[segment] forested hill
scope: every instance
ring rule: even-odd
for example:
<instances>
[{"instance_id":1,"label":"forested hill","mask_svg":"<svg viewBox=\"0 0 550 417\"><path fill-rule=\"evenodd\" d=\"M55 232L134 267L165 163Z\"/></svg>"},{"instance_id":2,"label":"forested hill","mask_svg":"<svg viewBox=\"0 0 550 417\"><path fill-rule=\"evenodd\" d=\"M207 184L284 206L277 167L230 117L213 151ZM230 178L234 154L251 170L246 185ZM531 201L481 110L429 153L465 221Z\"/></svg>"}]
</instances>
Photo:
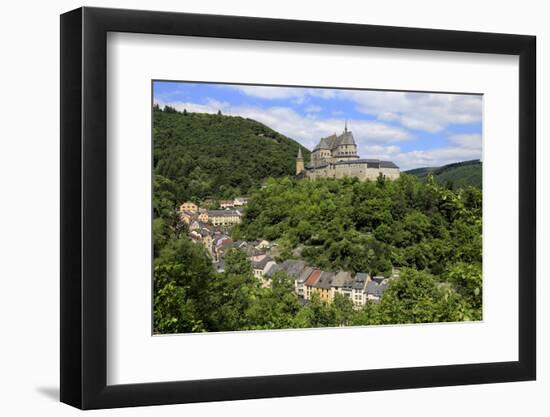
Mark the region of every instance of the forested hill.
<instances>
[{"instance_id":1,"label":"forested hill","mask_svg":"<svg viewBox=\"0 0 550 417\"><path fill-rule=\"evenodd\" d=\"M418 178L424 181L431 172L435 180L441 184L446 185L452 185L452 187L462 187L470 185L481 188L482 184L482 162L478 160L470 160L472 161L467 161L450 164L439 167L429 167L413 169L405 172Z\"/></svg>"},{"instance_id":2,"label":"forested hill","mask_svg":"<svg viewBox=\"0 0 550 417\"><path fill-rule=\"evenodd\" d=\"M154 109L153 132L155 184L157 190L169 192L175 201L200 200L208 197L219 198L229 198L239 195L246 195L250 189L259 188L263 180L269 177L280 177L295 174L295 160L299 146L297 142L278 133L257 121L236 116L229 116L218 114L179 112L168 106L162 109L155 105ZM308 162L310 152L302 147L303 158Z\"/></svg>"}]
</instances>

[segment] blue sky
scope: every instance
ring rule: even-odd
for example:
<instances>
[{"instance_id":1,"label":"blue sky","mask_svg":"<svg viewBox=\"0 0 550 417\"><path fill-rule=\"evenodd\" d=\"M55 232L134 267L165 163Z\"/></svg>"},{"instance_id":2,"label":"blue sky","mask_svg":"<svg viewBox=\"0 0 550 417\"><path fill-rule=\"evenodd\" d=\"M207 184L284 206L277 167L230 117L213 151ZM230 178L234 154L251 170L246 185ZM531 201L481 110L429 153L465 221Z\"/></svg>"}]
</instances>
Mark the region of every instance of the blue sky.
<instances>
[{"instance_id":1,"label":"blue sky","mask_svg":"<svg viewBox=\"0 0 550 417\"><path fill-rule=\"evenodd\" d=\"M377 158L394 161L403 169L427 166L438 166L453 162L474 159L482 159L482 97L478 95L426 93L291 87L252 86L244 85L155 81L153 86L154 102L162 106L169 105L181 111L216 113L219 109L225 114L252 118L299 142L308 149L312 149L321 137L343 132L345 120L357 141L359 155L364 158Z\"/></svg>"}]
</instances>

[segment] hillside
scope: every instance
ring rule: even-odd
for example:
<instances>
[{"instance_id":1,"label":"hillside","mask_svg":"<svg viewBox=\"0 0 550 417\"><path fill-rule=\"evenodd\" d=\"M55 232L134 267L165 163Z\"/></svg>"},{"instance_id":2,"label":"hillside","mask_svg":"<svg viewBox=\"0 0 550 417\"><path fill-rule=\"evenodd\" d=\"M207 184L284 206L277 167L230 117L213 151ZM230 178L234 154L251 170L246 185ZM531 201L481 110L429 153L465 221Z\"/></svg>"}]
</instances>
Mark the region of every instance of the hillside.
<instances>
[{"instance_id":1,"label":"hillside","mask_svg":"<svg viewBox=\"0 0 550 417\"><path fill-rule=\"evenodd\" d=\"M405 173L415 176L421 180L425 180L428 174L432 173L435 180L444 185L451 184L455 187L461 187L470 185L481 188L482 184L482 162L478 160L470 160L472 161L467 161L450 164L439 167L431 167L419 168L407 171Z\"/></svg>"},{"instance_id":2,"label":"hillside","mask_svg":"<svg viewBox=\"0 0 550 417\"><path fill-rule=\"evenodd\" d=\"M252 189L259 188L265 178L295 175L295 160L299 146L297 142L278 133L254 120L218 114L179 112L167 106L163 111L155 105L153 125L154 167L156 186L158 191L169 193L166 197L178 201L190 199L198 200L210 197L215 199L232 197L248 193ZM308 162L310 152L303 148L304 159Z\"/></svg>"}]
</instances>

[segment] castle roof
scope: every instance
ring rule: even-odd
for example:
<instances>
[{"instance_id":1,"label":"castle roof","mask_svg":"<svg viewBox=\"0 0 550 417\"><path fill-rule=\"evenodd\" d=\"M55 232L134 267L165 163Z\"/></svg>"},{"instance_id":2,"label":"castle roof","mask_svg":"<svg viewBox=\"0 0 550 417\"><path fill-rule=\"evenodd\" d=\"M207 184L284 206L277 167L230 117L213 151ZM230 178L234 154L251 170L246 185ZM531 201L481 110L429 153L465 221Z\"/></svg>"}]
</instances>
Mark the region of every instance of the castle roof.
<instances>
[{"instance_id":1,"label":"castle roof","mask_svg":"<svg viewBox=\"0 0 550 417\"><path fill-rule=\"evenodd\" d=\"M331 150L341 145L355 145L355 141L352 132L346 129L341 135L334 134L330 136L321 139L318 145L313 150L327 149Z\"/></svg>"},{"instance_id":2,"label":"castle roof","mask_svg":"<svg viewBox=\"0 0 550 417\"><path fill-rule=\"evenodd\" d=\"M350 131L346 131L340 136L339 137L339 145L355 145L355 141L353 136L351 132Z\"/></svg>"}]
</instances>

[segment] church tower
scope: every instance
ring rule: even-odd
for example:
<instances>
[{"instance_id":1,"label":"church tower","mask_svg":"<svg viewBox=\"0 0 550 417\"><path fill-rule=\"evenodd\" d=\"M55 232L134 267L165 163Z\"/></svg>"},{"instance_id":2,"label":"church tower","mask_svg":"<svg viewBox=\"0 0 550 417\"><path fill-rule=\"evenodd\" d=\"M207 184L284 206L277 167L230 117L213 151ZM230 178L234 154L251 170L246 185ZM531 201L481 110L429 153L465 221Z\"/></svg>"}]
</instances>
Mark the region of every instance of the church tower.
<instances>
[{"instance_id":1,"label":"church tower","mask_svg":"<svg viewBox=\"0 0 550 417\"><path fill-rule=\"evenodd\" d=\"M296 160L296 175L297 175L301 174L304 170L304 161L302 155L301 147L299 147L298 154Z\"/></svg>"}]
</instances>

